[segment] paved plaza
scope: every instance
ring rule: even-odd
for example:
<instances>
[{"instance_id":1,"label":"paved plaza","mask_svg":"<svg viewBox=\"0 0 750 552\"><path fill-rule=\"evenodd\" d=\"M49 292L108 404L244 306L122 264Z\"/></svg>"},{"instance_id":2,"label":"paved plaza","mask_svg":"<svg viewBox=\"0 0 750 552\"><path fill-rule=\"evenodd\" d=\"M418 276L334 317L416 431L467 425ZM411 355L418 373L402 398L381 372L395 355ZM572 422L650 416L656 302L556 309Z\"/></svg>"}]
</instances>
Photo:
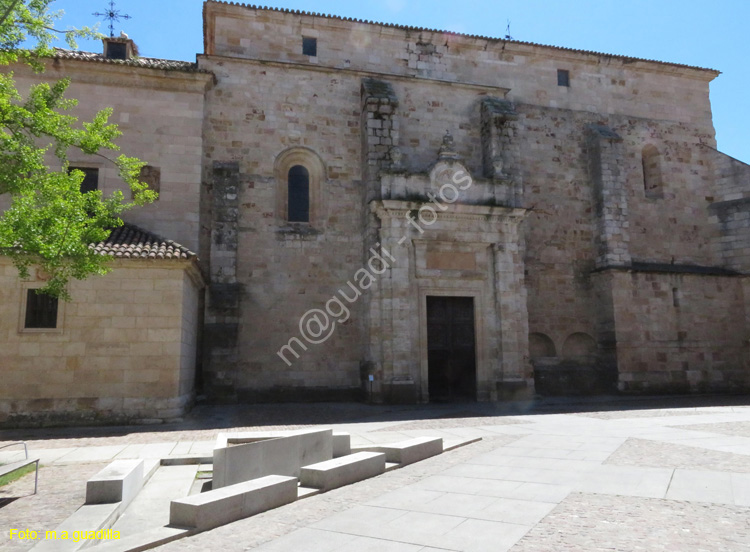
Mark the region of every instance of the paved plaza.
<instances>
[{"instance_id":1,"label":"paved plaza","mask_svg":"<svg viewBox=\"0 0 750 552\"><path fill-rule=\"evenodd\" d=\"M571 403L437 405L426 407L394 407L347 404L240 406L201 406L182 422L168 425L66 429L11 430L0 432L0 444L24 438L34 455L42 456L38 494L33 496L33 474L0 489L0 550L29 550L33 543L9 539L9 528L32 529L41 533L55 528L83 503L86 481L114 459L135 458L153 459L190 455L210 455L219 432L292 429L321 426L351 433L353 446L394 442L418 436L441 436L447 444L476 437L479 441L365 481L305 499L247 519L159 547L159 551L377 551L410 552L465 551L520 552L565 551L750 551L750 397L709 398L616 399ZM160 469L118 523L124 536L149 524L164 524L170 499L186 495L202 466L192 466L168 473Z\"/></svg>"}]
</instances>

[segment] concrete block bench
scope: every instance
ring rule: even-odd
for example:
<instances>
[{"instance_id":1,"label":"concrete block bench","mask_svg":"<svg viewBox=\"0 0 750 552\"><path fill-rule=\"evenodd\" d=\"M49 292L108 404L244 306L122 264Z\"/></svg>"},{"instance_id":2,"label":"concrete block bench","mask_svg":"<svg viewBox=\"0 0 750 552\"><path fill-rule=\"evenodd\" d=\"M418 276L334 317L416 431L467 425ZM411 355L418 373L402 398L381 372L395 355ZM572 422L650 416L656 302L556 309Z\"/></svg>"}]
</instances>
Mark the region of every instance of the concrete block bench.
<instances>
[{"instance_id":1,"label":"concrete block bench","mask_svg":"<svg viewBox=\"0 0 750 552\"><path fill-rule=\"evenodd\" d=\"M360 481L384 473L386 458L385 454L374 452L361 452L303 467L301 471L300 480L302 486L316 488L326 491Z\"/></svg>"},{"instance_id":2,"label":"concrete block bench","mask_svg":"<svg viewBox=\"0 0 750 552\"><path fill-rule=\"evenodd\" d=\"M86 490L86 504L108 504L122 502L125 506L137 495L144 483L144 461L139 459L133 460L115 460L93 477L87 481Z\"/></svg>"},{"instance_id":3,"label":"concrete block bench","mask_svg":"<svg viewBox=\"0 0 750 552\"><path fill-rule=\"evenodd\" d=\"M348 433L338 432L334 432L332 437L333 439L332 443L333 447L333 458L337 458L351 454L351 435Z\"/></svg>"},{"instance_id":4,"label":"concrete block bench","mask_svg":"<svg viewBox=\"0 0 750 552\"><path fill-rule=\"evenodd\" d=\"M213 488L215 489L271 475L281 475L299 478L301 466L333 459L332 449L333 445L332 429L325 430L302 430L288 433L284 436L259 440L252 434L238 435L224 434L227 446L223 448L215 448L213 454Z\"/></svg>"},{"instance_id":5,"label":"concrete block bench","mask_svg":"<svg viewBox=\"0 0 750 552\"><path fill-rule=\"evenodd\" d=\"M200 531L208 530L293 502L297 499L297 491L298 481L295 477L271 475L202 493L177 500L173 500L170 505L170 525L175 527L194 528Z\"/></svg>"},{"instance_id":6,"label":"concrete block bench","mask_svg":"<svg viewBox=\"0 0 750 552\"><path fill-rule=\"evenodd\" d=\"M384 446L379 446L367 447L367 451L380 452L385 454L387 462L397 463L403 466L409 464L420 461L439 454L443 453L443 443L442 438L421 437Z\"/></svg>"}]
</instances>

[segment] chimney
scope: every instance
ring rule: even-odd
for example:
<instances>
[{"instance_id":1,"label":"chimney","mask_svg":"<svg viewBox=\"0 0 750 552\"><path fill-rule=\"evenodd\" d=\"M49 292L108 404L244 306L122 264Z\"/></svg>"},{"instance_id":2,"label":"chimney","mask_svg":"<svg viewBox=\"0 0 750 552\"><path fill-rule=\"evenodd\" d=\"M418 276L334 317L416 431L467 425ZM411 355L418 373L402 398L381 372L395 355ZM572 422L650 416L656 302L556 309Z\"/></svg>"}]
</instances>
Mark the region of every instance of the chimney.
<instances>
[{"instance_id":1,"label":"chimney","mask_svg":"<svg viewBox=\"0 0 750 552\"><path fill-rule=\"evenodd\" d=\"M107 37L103 38L103 54L106 59L128 60L138 55L137 47L135 45L134 41L122 32L120 37Z\"/></svg>"}]
</instances>

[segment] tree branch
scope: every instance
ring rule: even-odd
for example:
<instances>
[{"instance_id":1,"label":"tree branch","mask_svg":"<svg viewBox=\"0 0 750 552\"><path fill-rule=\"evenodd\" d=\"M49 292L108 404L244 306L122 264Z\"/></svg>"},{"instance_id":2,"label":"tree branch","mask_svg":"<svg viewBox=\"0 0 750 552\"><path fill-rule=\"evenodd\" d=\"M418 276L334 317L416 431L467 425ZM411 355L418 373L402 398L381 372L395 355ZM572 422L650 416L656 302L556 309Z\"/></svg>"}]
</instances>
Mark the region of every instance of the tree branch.
<instances>
[{"instance_id":1,"label":"tree branch","mask_svg":"<svg viewBox=\"0 0 750 552\"><path fill-rule=\"evenodd\" d=\"M3 25L11 14L16 8L21 1L22 0L13 0L12 2L6 11L0 18L0 26Z\"/></svg>"}]
</instances>

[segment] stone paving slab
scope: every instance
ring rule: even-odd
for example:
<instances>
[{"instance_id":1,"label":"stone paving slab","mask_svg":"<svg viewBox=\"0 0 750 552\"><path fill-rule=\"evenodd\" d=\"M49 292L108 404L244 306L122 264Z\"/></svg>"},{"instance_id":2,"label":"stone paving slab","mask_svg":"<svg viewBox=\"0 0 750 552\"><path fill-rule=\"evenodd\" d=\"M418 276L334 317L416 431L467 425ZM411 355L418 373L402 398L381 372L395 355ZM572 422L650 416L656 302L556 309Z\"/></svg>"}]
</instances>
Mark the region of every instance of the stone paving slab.
<instances>
[{"instance_id":1,"label":"stone paving slab","mask_svg":"<svg viewBox=\"0 0 750 552\"><path fill-rule=\"evenodd\" d=\"M702 502L734 505L734 498L732 484L732 474L725 472L718 472L675 469L666 495L668 499L681 501Z\"/></svg>"},{"instance_id":2,"label":"stone paving slab","mask_svg":"<svg viewBox=\"0 0 750 552\"><path fill-rule=\"evenodd\" d=\"M123 537L133 535L139 531L152 528L157 529L168 524L169 520L169 506L172 499L182 498L188 495L198 470L198 465L187 465L183 466L161 466L152 476L130 506L114 525L113 529L119 530Z\"/></svg>"}]
</instances>

